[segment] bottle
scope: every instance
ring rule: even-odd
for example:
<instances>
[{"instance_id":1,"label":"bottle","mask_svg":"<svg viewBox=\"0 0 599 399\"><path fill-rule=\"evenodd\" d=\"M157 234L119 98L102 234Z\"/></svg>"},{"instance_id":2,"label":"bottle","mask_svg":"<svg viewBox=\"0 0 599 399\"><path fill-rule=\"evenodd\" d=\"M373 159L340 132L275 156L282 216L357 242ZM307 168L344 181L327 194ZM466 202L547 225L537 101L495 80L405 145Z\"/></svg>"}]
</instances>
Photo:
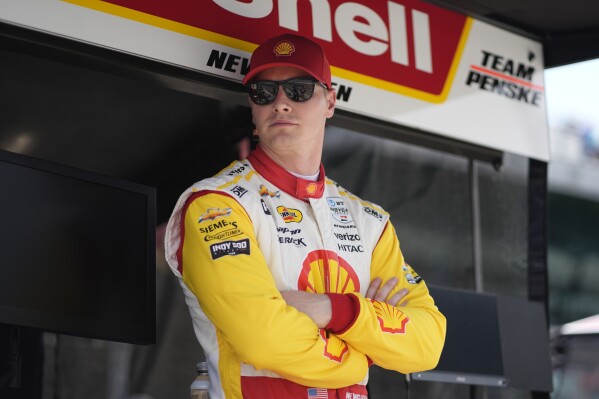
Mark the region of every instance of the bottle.
<instances>
[{"instance_id":1,"label":"bottle","mask_svg":"<svg viewBox=\"0 0 599 399\"><path fill-rule=\"evenodd\" d=\"M207 368L206 362L199 362L196 366L196 377L192 383L190 387L190 399L209 399L209 389L210 383Z\"/></svg>"}]
</instances>

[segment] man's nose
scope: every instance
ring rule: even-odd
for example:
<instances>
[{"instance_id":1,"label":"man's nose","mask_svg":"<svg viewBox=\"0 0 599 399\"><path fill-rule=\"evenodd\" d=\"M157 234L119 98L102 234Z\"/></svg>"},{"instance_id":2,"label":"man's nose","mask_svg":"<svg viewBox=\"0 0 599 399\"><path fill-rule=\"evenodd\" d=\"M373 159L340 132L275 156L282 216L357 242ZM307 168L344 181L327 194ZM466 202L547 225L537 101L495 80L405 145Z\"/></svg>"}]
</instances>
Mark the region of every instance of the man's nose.
<instances>
[{"instance_id":1,"label":"man's nose","mask_svg":"<svg viewBox=\"0 0 599 399\"><path fill-rule=\"evenodd\" d=\"M274 112L287 112L291 111L291 101L284 92L282 85L281 84L278 86L278 90L273 104L273 108Z\"/></svg>"}]
</instances>

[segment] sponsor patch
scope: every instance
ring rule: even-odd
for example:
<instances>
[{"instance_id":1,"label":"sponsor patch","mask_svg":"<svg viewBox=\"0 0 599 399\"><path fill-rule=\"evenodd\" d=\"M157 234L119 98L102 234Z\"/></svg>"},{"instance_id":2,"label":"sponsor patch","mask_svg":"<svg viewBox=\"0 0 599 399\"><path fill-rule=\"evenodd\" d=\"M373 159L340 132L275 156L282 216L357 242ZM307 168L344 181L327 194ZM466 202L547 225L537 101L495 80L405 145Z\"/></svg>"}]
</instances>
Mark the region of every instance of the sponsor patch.
<instances>
[{"instance_id":1,"label":"sponsor patch","mask_svg":"<svg viewBox=\"0 0 599 399\"><path fill-rule=\"evenodd\" d=\"M404 334L406 330L406 326L410 320L407 316L396 307L395 307L383 302L379 302L371 300L380 325L381 331L392 334Z\"/></svg>"},{"instance_id":2,"label":"sponsor patch","mask_svg":"<svg viewBox=\"0 0 599 399\"><path fill-rule=\"evenodd\" d=\"M240 198L244 196L248 191L248 190L240 186L234 186L230 191L238 197Z\"/></svg>"},{"instance_id":3,"label":"sponsor patch","mask_svg":"<svg viewBox=\"0 0 599 399\"><path fill-rule=\"evenodd\" d=\"M346 225L342 225L334 223L334 227L342 229L357 229L355 225L353 224Z\"/></svg>"},{"instance_id":4,"label":"sponsor patch","mask_svg":"<svg viewBox=\"0 0 599 399\"><path fill-rule=\"evenodd\" d=\"M243 254L250 255L250 246L249 239L245 239L236 241L228 241L212 244L210 247L211 255L213 260L219 259L224 256L234 256Z\"/></svg>"},{"instance_id":5,"label":"sponsor patch","mask_svg":"<svg viewBox=\"0 0 599 399\"><path fill-rule=\"evenodd\" d=\"M216 219L220 217L228 217L231 213L232 209L230 208L226 208L222 209L218 208L209 208L206 212L199 217L198 222L199 223L201 223L208 220L212 220Z\"/></svg>"},{"instance_id":6,"label":"sponsor patch","mask_svg":"<svg viewBox=\"0 0 599 399\"><path fill-rule=\"evenodd\" d=\"M217 222L216 222L207 226L201 227L199 229L200 232L204 234L211 233L221 229L225 227L229 227L230 226L236 228L237 228L237 221L230 222L226 220L222 220Z\"/></svg>"},{"instance_id":7,"label":"sponsor patch","mask_svg":"<svg viewBox=\"0 0 599 399\"><path fill-rule=\"evenodd\" d=\"M270 210L265 202L261 198L261 204L263 211L266 215L271 215L271 214Z\"/></svg>"},{"instance_id":8,"label":"sponsor patch","mask_svg":"<svg viewBox=\"0 0 599 399\"><path fill-rule=\"evenodd\" d=\"M310 195L314 195L316 192L318 187L316 183L309 183L305 188L306 193Z\"/></svg>"},{"instance_id":9,"label":"sponsor patch","mask_svg":"<svg viewBox=\"0 0 599 399\"><path fill-rule=\"evenodd\" d=\"M325 343L325 349L324 347L323 355L332 361L339 363L343 361L344 356L346 355L349 350L346 343L333 334L329 336L324 329L320 329L319 332L321 338Z\"/></svg>"},{"instance_id":10,"label":"sponsor patch","mask_svg":"<svg viewBox=\"0 0 599 399\"><path fill-rule=\"evenodd\" d=\"M309 252L303 262L297 285L298 290L314 293L323 293L327 292L343 294L360 291L360 281L354 268L342 257L333 251L325 250L314 250Z\"/></svg>"},{"instance_id":11,"label":"sponsor patch","mask_svg":"<svg viewBox=\"0 0 599 399\"><path fill-rule=\"evenodd\" d=\"M274 197L279 198L280 198L280 191L277 191L273 192L267 189L264 185L260 185L259 189L259 193L261 197L265 197L268 196L272 198Z\"/></svg>"},{"instance_id":12,"label":"sponsor patch","mask_svg":"<svg viewBox=\"0 0 599 399\"><path fill-rule=\"evenodd\" d=\"M288 208L284 206L279 206L276 211L280 214L283 219L285 223L298 223L302 221L303 217L302 213L299 210L291 208Z\"/></svg>"},{"instance_id":13,"label":"sponsor patch","mask_svg":"<svg viewBox=\"0 0 599 399\"><path fill-rule=\"evenodd\" d=\"M327 197L327 202L329 206L331 212L331 216L337 221L345 224L350 223L353 221L351 217L350 213L345 204L343 199L339 197Z\"/></svg>"},{"instance_id":14,"label":"sponsor patch","mask_svg":"<svg viewBox=\"0 0 599 399\"><path fill-rule=\"evenodd\" d=\"M384 215L380 212L370 207L365 206L364 209L365 212L370 215L378 219L379 220L383 220Z\"/></svg>"},{"instance_id":15,"label":"sponsor patch","mask_svg":"<svg viewBox=\"0 0 599 399\"><path fill-rule=\"evenodd\" d=\"M338 240L343 241L361 241L359 234L343 233L334 233L335 236Z\"/></svg>"},{"instance_id":16,"label":"sponsor patch","mask_svg":"<svg viewBox=\"0 0 599 399\"><path fill-rule=\"evenodd\" d=\"M349 252L355 252L360 253L364 252L364 249L362 245L358 245L340 244L338 242L337 246L340 251Z\"/></svg>"},{"instance_id":17,"label":"sponsor patch","mask_svg":"<svg viewBox=\"0 0 599 399\"><path fill-rule=\"evenodd\" d=\"M305 238L300 235L302 229L290 229L286 227L278 227L277 230L279 234L278 237L279 243L284 244L292 244L298 247L306 247Z\"/></svg>"},{"instance_id":18,"label":"sponsor patch","mask_svg":"<svg viewBox=\"0 0 599 399\"><path fill-rule=\"evenodd\" d=\"M242 233L242 231L236 228L232 228L215 234L208 234L204 237L204 241L223 240L243 234Z\"/></svg>"},{"instance_id":19,"label":"sponsor patch","mask_svg":"<svg viewBox=\"0 0 599 399\"><path fill-rule=\"evenodd\" d=\"M402 266L402 270L406 273L404 275L406 279L406 281L410 284L416 284L421 283L422 279L409 265L405 264Z\"/></svg>"},{"instance_id":20,"label":"sponsor patch","mask_svg":"<svg viewBox=\"0 0 599 399\"><path fill-rule=\"evenodd\" d=\"M234 169L227 173L228 176L232 176L237 174L241 174L246 168L246 166L241 166L235 169Z\"/></svg>"},{"instance_id":21,"label":"sponsor patch","mask_svg":"<svg viewBox=\"0 0 599 399\"><path fill-rule=\"evenodd\" d=\"M307 245L305 242L303 237L290 237L278 236L279 243L284 244L292 244L296 246L297 247L306 247Z\"/></svg>"},{"instance_id":22,"label":"sponsor patch","mask_svg":"<svg viewBox=\"0 0 599 399\"><path fill-rule=\"evenodd\" d=\"M277 227L277 231L280 233L284 234L288 234L295 235L301 233L301 229L290 229L286 227Z\"/></svg>"}]
</instances>

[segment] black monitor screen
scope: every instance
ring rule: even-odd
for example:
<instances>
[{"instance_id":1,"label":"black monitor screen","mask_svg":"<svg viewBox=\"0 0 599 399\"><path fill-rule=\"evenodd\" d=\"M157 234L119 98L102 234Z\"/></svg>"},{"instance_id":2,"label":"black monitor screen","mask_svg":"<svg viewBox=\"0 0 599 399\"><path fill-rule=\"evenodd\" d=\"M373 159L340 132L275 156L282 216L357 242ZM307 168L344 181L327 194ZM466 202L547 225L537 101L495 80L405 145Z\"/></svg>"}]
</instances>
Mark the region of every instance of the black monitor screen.
<instances>
[{"instance_id":1,"label":"black monitor screen","mask_svg":"<svg viewBox=\"0 0 599 399\"><path fill-rule=\"evenodd\" d=\"M502 349L496 296L489 295L467 291L436 287L430 287L430 291L440 311L447 317L447 328L445 344L439 363L434 370L423 373L416 373L412 375L417 379L459 383L475 385L502 386L507 386L502 357Z\"/></svg>"},{"instance_id":2,"label":"black monitor screen","mask_svg":"<svg viewBox=\"0 0 599 399\"><path fill-rule=\"evenodd\" d=\"M67 167L16 154L0 151L0 313L0 323L37 328L66 334L133 343L153 343L155 339L155 192L152 188Z\"/></svg>"}]
</instances>

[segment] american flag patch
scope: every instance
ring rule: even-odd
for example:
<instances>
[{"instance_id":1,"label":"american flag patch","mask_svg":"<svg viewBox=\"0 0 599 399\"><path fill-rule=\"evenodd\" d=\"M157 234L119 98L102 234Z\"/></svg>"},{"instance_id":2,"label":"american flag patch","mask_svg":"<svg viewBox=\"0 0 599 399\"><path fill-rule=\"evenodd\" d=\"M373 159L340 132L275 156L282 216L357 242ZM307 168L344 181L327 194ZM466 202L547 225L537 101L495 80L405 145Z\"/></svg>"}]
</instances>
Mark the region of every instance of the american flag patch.
<instances>
[{"instance_id":1,"label":"american flag patch","mask_svg":"<svg viewBox=\"0 0 599 399\"><path fill-rule=\"evenodd\" d=\"M308 399L328 399L328 393L327 389L323 388L309 388L308 390L307 388L308 395Z\"/></svg>"}]
</instances>

